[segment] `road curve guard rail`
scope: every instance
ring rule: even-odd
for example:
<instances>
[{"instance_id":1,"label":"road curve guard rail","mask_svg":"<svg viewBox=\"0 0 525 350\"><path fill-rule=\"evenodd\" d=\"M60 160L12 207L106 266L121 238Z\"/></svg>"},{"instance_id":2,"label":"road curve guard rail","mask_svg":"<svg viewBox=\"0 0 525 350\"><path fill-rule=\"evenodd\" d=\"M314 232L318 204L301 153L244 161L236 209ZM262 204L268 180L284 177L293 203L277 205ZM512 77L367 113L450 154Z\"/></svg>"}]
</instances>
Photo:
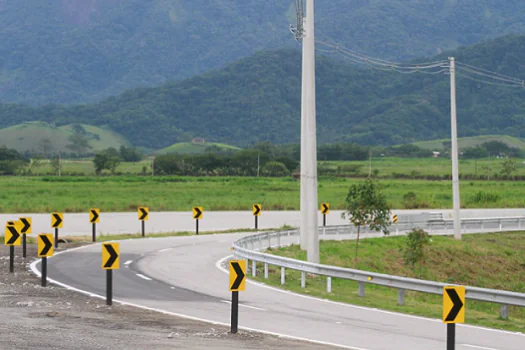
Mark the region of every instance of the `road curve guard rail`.
<instances>
[{"instance_id":1,"label":"road curve guard rail","mask_svg":"<svg viewBox=\"0 0 525 350\"><path fill-rule=\"evenodd\" d=\"M404 305L405 291L413 291L438 295L442 295L444 286L449 285L444 283L397 276L383 274L308 262L279 256L262 252L267 249L299 243L299 230L295 230L265 232L245 237L233 243L234 258L247 260L251 275L256 277L257 263L262 263L264 267L264 278L268 278L269 265L281 267L281 286L286 283L286 269L301 271L301 288L306 287L306 274L325 276L327 292L331 293L332 278L339 278L359 282L358 296L365 297L365 284L373 284L398 289L398 305ZM500 312L500 318L508 319L508 305L525 307L525 294L513 292L466 286L466 299L496 303L501 305ZM521 230L525 222L525 217L509 217L507 218L488 218L462 219L462 230L470 233L499 230ZM408 223L400 225L392 225L392 231L403 232L417 227L427 229L432 227L431 234L444 234L452 232L449 220L443 220L443 222ZM356 228L350 225L340 226L319 227L319 239L325 239L331 236L346 235L347 240L355 237ZM364 237L369 236L372 232L366 228L361 231Z\"/></svg>"}]
</instances>

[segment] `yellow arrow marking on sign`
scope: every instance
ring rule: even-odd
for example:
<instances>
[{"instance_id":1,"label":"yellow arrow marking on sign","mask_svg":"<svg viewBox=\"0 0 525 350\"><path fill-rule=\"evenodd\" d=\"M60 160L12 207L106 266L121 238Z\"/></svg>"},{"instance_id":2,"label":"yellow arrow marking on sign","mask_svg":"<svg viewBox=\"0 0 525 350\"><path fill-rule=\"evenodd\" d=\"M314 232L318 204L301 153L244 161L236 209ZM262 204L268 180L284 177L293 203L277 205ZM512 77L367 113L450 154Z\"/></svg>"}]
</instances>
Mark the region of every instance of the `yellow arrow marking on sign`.
<instances>
[{"instance_id":1,"label":"yellow arrow marking on sign","mask_svg":"<svg viewBox=\"0 0 525 350\"><path fill-rule=\"evenodd\" d=\"M149 217L149 208L147 207L139 207L138 210L138 219L141 221L148 221Z\"/></svg>"},{"instance_id":2,"label":"yellow arrow marking on sign","mask_svg":"<svg viewBox=\"0 0 525 350\"><path fill-rule=\"evenodd\" d=\"M39 258L45 257L49 257L53 256L54 252L53 239L53 235L51 234L42 234L38 235L38 245L37 254Z\"/></svg>"},{"instance_id":3,"label":"yellow arrow marking on sign","mask_svg":"<svg viewBox=\"0 0 525 350\"><path fill-rule=\"evenodd\" d=\"M449 323L465 323L465 300L466 290L464 286L453 286L451 287L444 287L443 294L443 322L448 324Z\"/></svg>"},{"instance_id":4,"label":"yellow arrow marking on sign","mask_svg":"<svg viewBox=\"0 0 525 350\"><path fill-rule=\"evenodd\" d=\"M9 221L6 225L4 239L4 244L10 246L19 246L21 243L21 234L20 232L22 224L20 222L16 221Z\"/></svg>"},{"instance_id":5,"label":"yellow arrow marking on sign","mask_svg":"<svg viewBox=\"0 0 525 350\"><path fill-rule=\"evenodd\" d=\"M96 208L92 208L91 210L90 208L90 223L99 223L100 221L100 210Z\"/></svg>"},{"instance_id":6,"label":"yellow arrow marking on sign","mask_svg":"<svg viewBox=\"0 0 525 350\"><path fill-rule=\"evenodd\" d=\"M229 268L230 276L229 280L230 280L229 286L230 291L244 291L246 288L246 269L247 265L245 260L233 260L229 262L230 270Z\"/></svg>"},{"instance_id":7,"label":"yellow arrow marking on sign","mask_svg":"<svg viewBox=\"0 0 525 350\"><path fill-rule=\"evenodd\" d=\"M120 265L119 243L104 243L102 247L102 269L107 270L119 269Z\"/></svg>"},{"instance_id":8,"label":"yellow arrow marking on sign","mask_svg":"<svg viewBox=\"0 0 525 350\"><path fill-rule=\"evenodd\" d=\"M203 217L203 207L193 207L193 218L196 219L202 219Z\"/></svg>"},{"instance_id":9,"label":"yellow arrow marking on sign","mask_svg":"<svg viewBox=\"0 0 525 350\"><path fill-rule=\"evenodd\" d=\"M56 212L51 214L51 227L54 228L63 228L63 213L60 213Z\"/></svg>"}]
</instances>

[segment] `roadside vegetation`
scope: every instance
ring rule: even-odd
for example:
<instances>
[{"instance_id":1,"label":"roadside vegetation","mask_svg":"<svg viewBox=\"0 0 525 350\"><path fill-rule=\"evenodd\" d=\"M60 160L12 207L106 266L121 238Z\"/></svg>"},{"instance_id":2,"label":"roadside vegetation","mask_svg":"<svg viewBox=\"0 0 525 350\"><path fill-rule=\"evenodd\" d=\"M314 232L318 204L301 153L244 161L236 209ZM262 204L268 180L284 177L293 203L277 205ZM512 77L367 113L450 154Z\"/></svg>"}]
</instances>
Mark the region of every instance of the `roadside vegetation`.
<instances>
[{"instance_id":1,"label":"roadside vegetation","mask_svg":"<svg viewBox=\"0 0 525 350\"><path fill-rule=\"evenodd\" d=\"M361 270L422 279L454 284L474 286L525 293L525 232L500 233L476 235L464 235L461 242L449 236L428 236L417 230L411 237L403 236L365 239L360 241L358 267ZM340 279L332 279L332 293L326 293L326 278L321 276L308 276L305 290L300 287L300 273L288 269L286 273L286 283L282 288L293 291L341 302L435 318L442 318L442 296L413 292L405 292L405 306L397 305L397 289L366 284L364 297L358 297L358 283ZM496 304L466 300L466 323L521 332L525 332L525 308L509 307L509 320L504 320L499 317L500 306ZM320 259L323 264L352 268L356 268L355 241L320 241ZM295 245L289 247L269 250L270 253L301 260L306 260L306 252ZM270 267L269 279L265 280L260 276L256 279L274 286L280 286L280 269ZM262 270L257 275L262 276Z\"/></svg>"},{"instance_id":2,"label":"roadside vegetation","mask_svg":"<svg viewBox=\"0 0 525 350\"><path fill-rule=\"evenodd\" d=\"M299 210L300 181L291 178L245 177L120 176L100 177L52 177L0 177L0 185L3 190L0 194L0 212L35 212L48 213L53 211L76 212L84 212L95 206L104 211L136 211L138 206L148 206L151 211L189 211L193 205L203 206L205 211L218 210L251 210L253 203L263 204L263 210ZM414 209L452 208L451 181L397 180L379 180L389 207L399 209L403 208ZM525 207L525 183L516 181L462 181L460 186L462 207L467 208L514 208ZM345 210L345 197L351 184L363 182L364 179L320 177L319 182L319 202L329 202L333 210Z\"/></svg>"}]
</instances>

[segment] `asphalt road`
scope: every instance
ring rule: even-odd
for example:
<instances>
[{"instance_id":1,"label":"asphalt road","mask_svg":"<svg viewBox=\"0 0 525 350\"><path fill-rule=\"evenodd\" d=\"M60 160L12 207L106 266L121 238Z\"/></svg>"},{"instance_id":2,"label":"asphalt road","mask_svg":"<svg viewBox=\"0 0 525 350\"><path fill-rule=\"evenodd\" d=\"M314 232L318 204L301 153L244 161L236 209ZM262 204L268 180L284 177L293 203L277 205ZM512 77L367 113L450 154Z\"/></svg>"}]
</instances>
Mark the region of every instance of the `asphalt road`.
<instances>
[{"instance_id":1,"label":"asphalt road","mask_svg":"<svg viewBox=\"0 0 525 350\"><path fill-rule=\"evenodd\" d=\"M199 231L216 231L232 229L245 229L254 228L254 218L250 211L236 212L231 211L223 212L207 212L205 207L204 217L199 223ZM182 231L195 231L195 221L192 217L191 212L150 212L150 220L146 222L146 233L154 233ZM106 235L128 233L141 233L141 226L137 213L109 213L101 212L101 221L96 227L97 233ZM284 225L299 226L300 220L300 211L268 211L264 211L259 219L259 228L264 229L277 228ZM90 236L92 232L92 226L89 222L88 213L66 213L64 219L64 228L60 229L60 236ZM51 226L51 214L0 214L0 221L5 222L11 220L16 220L21 216L28 216L33 219L33 233L54 232ZM461 211L461 217L487 217L510 216L525 216L525 209L470 209ZM403 215L425 212L442 212L445 219L450 219L452 211L437 209L435 210L392 210L393 214L398 214L401 222ZM349 224L341 218L341 211L331 211L327 218L327 225L336 225ZM319 224L323 223L319 213Z\"/></svg>"},{"instance_id":2,"label":"asphalt road","mask_svg":"<svg viewBox=\"0 0 525 350\"><path fill-rule=\"evenodd\" d=\"M228 277L221 267L230 253L231 242L239 238L242 234L218 235L163 238L121 241L121 269L114 273L114 298L132 304L223 324L229 324L230 316ZM275 333L361 350L441 350L446 348L446 327L441 321L336 303L281 291L254 283L249 283L246 291L240 293L240 326ZM99 295L105 295L105 274L101 267L101 246L97 244L77 250L65 252L50 259L48 263L49 277L80 290ZM466 325L457 325L457 350L522 350L525 343L525 335L480 328Z\"/></svg>"}]
</instances>

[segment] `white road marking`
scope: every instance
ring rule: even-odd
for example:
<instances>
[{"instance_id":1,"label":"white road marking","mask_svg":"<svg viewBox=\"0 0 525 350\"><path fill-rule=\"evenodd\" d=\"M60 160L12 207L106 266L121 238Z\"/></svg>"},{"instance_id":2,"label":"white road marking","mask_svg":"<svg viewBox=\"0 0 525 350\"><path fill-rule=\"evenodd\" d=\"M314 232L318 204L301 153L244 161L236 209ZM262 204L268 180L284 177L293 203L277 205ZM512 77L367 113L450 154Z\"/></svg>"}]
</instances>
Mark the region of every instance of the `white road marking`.
<instances>
[{"instance_id":1,"label":"white road marking","mask_svg":"<svg viewBox=\"0 0 525 350\"><path fill-rule=\"evenodd\" d=\"M168 251L174 249L172 248L164 248L166 249L162 249L157 252L163 252Z\"/></svg>"},{"instance_id":2,"label":"white road marking","mask_svg":"<svg viewBox=\"0 0 525 350\"><path fill-rule=\"evenodd\" d=\"M132 263L134 261L131 260L129 260L125 262L124 265L128 265Z\"/></svg>"},{"instance_id":3,"label":"white road marking","mask_svg":"<svg viewBox=\"0 0 525 350\"><path fill-rule=\"evenodd\" d=\"M473 345L467 344L460 344L460 346L473 348L477 349L486 350L500 350L498 349L492 348L480 346Z\"/></svg>"},{"instance_id":4,"label":"white road marking","mask_svg":"<svg viewBox=\"0 0 525 350\"><path fill-rule=\"evenodd\" d=\"M261 311L267 311L264 309L248 305L240 304L239 305L240 307L244 307L253 309ZM232 302L227 300L221 300L221 302L229 304L233 303Z\"/></svg>"},{"instance_id":5,"label":"white road marking","mask_svg":"<svg viewBox=\"0 0 525 350\"><path fill-rule=\"evenodd\" d=\"M231 326L230 323L221 322L172 312L166 310L158 309L138 304L122 301L113 298L113 302L128 306L172 316L179 317L191 320L229 327ZM240 326L239 329L247 331L276 336L280 338L293 340L304 341L315 344L330 346L352 350L372 350L369 349L353 347L322 341L315 340L307 338L286 335L280 333L245 327ZM48 278L48 282L78 293L105 300L107 298L101 295L95 294L63 283L50 278ZM38 277L42 276L41 273L35 266L42 261L39 259L32 262L30 266L31 271ZM87 245L80 247L74 248L56 253L54 256L58 255L58 254L73 250L82 249L93 245Z\"/></svg>"},{"instance_id":6,"label":"white road marking","mask_svg":"<svg viewBox=\"0 0 525 350\"><path fill-rule=\"evenodd\" d=\"M136 275L141 278L145 280L151 281L152 279L148 277L141 274L139 274L137 273Z\"/></svg>"}]
</instances>

